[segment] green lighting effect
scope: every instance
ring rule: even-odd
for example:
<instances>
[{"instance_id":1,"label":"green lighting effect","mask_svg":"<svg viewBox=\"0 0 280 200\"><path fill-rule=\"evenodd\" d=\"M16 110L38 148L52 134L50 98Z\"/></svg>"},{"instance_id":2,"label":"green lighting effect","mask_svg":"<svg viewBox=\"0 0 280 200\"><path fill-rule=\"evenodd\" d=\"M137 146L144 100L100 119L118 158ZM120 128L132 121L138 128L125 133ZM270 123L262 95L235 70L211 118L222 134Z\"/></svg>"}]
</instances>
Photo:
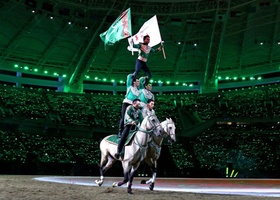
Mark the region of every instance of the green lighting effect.
<instances>
[{"instance_id":1,"label":"green lighting effect","mask_svg":"<svg viewBox=\"0 0 280 200\"><path fill-rule=\"evenodd\" d=\"M63 79L64 78L68 76L65 74L62 75Z\"/></svg>"},{"instance_id":2,"label":"green lighting effect","mask_svg":"<svg viewBox=\"0 0 280 200\"><path fill-rule=\"evenodd\" d=\"M246 80L246 78L244 77L242 77L242 80Z\"/></svg>"},{"instance_id":3,"label":"green lighting effect","mask_svg":"<svg viewBox=\"0 0 280 200\"><path fill-rule=\"evenodd\" d=\"M28 66L24 66L24 69L27 70L30 68Z\"/></svg>"},{"instance_id":4,"label":"green lighting effect","mask_svg":"<svg viewBox=\"0 0 280 200\"><path fill-rule=\"evenodd\" d=\"M166 81L166 84L170 84L170 81Z\"/></svg>"},{"instance_id":5,"label":"green lighting effect","mask_svg":"<svg viewBox=\"0 0 280 200\"><path fill-rule=\"evenodd\" d=\"M224 79L228 80L231 78L227 77Z\"/></svg>"},{"instance_id":6,"label":"green lighting effect","mask_svg":"<svg viewBox=\"0 0 280 200\"><path fill-rule=\"evenodd\" d=\"M193 84L188 85L191 87L193 87Z\"/></svg>"},{"instance_id":7,"label":"green lighting effect","mask_svg":"<svg viewBox=\"0 0 280 200\"><path fill-rule=\"evenodd\" d=\"M184 86L187 86L187 84L185 83L181 84Z\"/></svg>"},{"instance_id":8,"label":"green lighting effect","mask_svg":"<svg viewBox=\"0 0 280 200\"><path fill-rule=\"evenodd\" d=\"M261 80L262 78L263 77L258 77L257 80Z\"/></svg>"},{"instance_id":9,"label":"green lighting effect","mask_svg":"<svg viewBox=\"0 0 280 200\"><path fill-rule=\"evenodd\" d=\"M221 80L223 78L220 76L218 76L218 79Z\"/></svg>"},{"instance_id":10,"label":"green lighting effect","mask_svg":"<svg viewBox=\"0 0 280 200\"><path fill-rule=\"evenodd\" d=\"M36 72L38 72L38 69L36 68L33 70Z\"/></svg>"},{"instance_id":11,"label":"green lighting effect","mask_svg":"<svg viewBox=\"0 0 280 200\"><path fill-rule=\"evenodd\" d=\"M15 64L14 67L17 68L20 66L17 64Z\"/></svg>"},{"instance_id":12,"label":"green lighting effect","mask_svg":"<svg viewBox=\"0 0 280 200\"><path fill-rule=\"evenodd\" d=\"M177 85L180 83L178 82L174 83Z\"/></svg>"},{"instance_id":13,"label":"green lighting effect","mask_svg":"<svg viewBox=\"0 0 280 200\"><path fill-rule=\"evenodd\" d=\"M48 71L44 71L45 74L48 74Z\"/></svg>"},{"instance_id":14,"label":"green lighting effect","mask_svg":"<svg viewBox=\"0 0 280 200\"><path fill-rule=\"evenodd\" d=\"M103 81L106 81L108 79L104 78L103 77Z\"/></svg>"},{"instance_id":15,"label":"green lighting effect","mask_svg":"<svg viewBox=\"0 0 280 200\"><path fill-rule=\"evenodd\" d=\"M161 79L160 81L159 79L158 83L162 83Z\"/></svg>"},{"instance_id":16,"label":"green lighting effect","mask_svg":"<svg viewBox=\"0 0 280 200\"><path fill-rule=\"evenodd\" d=\"M122 84L125 82L122 80L118 81Z\"/></svg>"},{"instance_id":17,"label":"green lighting effect","mask_svg":"<svg viewBox=\"0 0 280 200\"><path fill-rule=\"evenodd\" d=\"M232 78L235 80L237 80L237 77Z\"/></svg>"},{"instance_id":18,"label":"green lighting effect","mask_svg":"<svg viewBox=\"0 0 280 200\"><path fill-rule=\"evenodd\" d=\"M116 81L114 80L113 78L111 81L112 83Z\"/></svg>"},{"instance_id":19,"label":"green lighting effect","mask_svg":"<svg viewBox=\"0 0 280 200\"><path fill-rule=\"evenodd\" d=\"M255 78L254 77L250 77L250 80L254 80Z\"/></svg>"},{"instance_id":20,"label":"green lighting effect","mask_svg":"<svg viewBox=\"0 0 280 200\"><path fill-rule=\"evenodd\" d=\"M53 75L58 76L59 74L55 72L54 71Z\"/></svg>"},{"instance_id":21,"label":"green lighting effect","mask_svg":"<svg viewBox=\"0 0 280 200\"><path fill-rule=\"evenodd\" d=\"M152 83L155 81L152 79L149 81Z\"/></svg>"},{"instance_id":22,"label":"green lighting effect","mask_svg":"<svg viewBox=\"0 0 280 200\"><path fill-rule=\"evenodd\" d=\"M98 77L93 78L96 80L98 80Z\"/></svg>"},{"instance_id":23,"label":"green lighting effect","mask_svg":"<svg viewBox=\"0 0 280 200\"><path fill-rule=\"evenodd\" d=\"M88 75L86 75L86 78L89 79L91 77Z\"/></svg>"}]
</instances>

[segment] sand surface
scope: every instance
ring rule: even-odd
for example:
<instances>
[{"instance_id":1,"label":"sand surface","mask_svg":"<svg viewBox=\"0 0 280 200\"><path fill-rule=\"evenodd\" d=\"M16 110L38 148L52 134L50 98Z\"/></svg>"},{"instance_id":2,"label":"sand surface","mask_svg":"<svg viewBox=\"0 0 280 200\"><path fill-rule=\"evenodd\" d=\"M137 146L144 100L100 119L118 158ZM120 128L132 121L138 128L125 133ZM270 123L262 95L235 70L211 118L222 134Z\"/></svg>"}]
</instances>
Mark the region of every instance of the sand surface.
<instances>
[{"instance_id":1,"label":"sand surface","mask_svg":"<svg viewBox=\"0 0 280 200\"><path fill-rule=\"evenodd\" d=\"M142 199L149 200L186 200L205 200L203 199L211 200L209 199L218 200L243 200L265 199L269 200L274 199L279 199L279 197L267 197L245 196L222 195L200 194L191 193L175 192L151 191L147 190L133 189L134 194L128 194L125 187L118 188L114 188L106 186L99 187L89 186L84 186L69 184L56 183L37 181L32 178L43 176L27 176L5 175L0 175L0 200L25 199L35 200L39 199L43 200L45 199L64 200L96 200L94 199L102 200L125 199L142 200Z\"/></svg>"}]
</instances>

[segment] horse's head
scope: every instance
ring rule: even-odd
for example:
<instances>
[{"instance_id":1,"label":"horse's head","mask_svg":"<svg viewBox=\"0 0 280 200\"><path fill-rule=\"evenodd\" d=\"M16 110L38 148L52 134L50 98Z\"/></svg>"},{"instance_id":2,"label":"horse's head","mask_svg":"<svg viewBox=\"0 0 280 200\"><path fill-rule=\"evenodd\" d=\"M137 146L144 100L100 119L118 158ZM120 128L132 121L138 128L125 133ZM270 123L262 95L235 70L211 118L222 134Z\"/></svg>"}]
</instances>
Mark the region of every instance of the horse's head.
<instances>
[{"instance_id":1,"label":"horse's head","mask_svg":"<svg viewBox=\"0 0 280 200\"><path fill-rule=\"evenodd\" d=\"M157 136L162 135L163 131L164 133L163 127L162 127L160 122L156 116L154 115L149 115L151 116L146 116L143 121L142 124L143 126L143 122L146 121L147 121L146 125L146 129L150 131Z\"/></svg>"},{"instance_id":2,"label":"horse's head","mask_svg":"<svg viewBox=\"0 0 280 200\"><path fill-rule=\"evenodd\" d=\"M162 128L163 126L164 132L163 136L168 138L168 142L172 143L176 142L176 138L175 129L176 129L175 124L171 118L169 119L167 118L166 120L161 123Z\"/></svg>"}]
</instances>

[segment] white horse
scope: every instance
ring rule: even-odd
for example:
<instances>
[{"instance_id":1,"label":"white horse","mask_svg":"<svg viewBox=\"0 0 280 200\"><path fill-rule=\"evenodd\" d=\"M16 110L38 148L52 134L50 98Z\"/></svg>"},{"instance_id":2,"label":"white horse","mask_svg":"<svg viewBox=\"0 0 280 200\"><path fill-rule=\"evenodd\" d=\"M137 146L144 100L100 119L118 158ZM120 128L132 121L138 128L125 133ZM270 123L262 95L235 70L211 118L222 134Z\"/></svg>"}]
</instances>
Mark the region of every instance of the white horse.
<instances>
[{"instance_id":1,"label":"white horse","mask_svg":"<svg viewBox=\"0 0 280 200\"><path fill-rule=\"evenodd\" d=\"M158 119L155 115L150 116L146 116L142 122L140 127L129 141L129 143L125 147L125 151L122 159L122 155L119 159L116 159L114 155L117 153L117 145L116 141L117 135L111 135L106 137L101 141L100 146L101 153L100 170L100 179L95 181L100 187L103 183L104 179L104 174L108 169L112 167L112 166L116 160L120 160L122 162L124 177L123 181L115 183L114 182L112 187L121 186L127 182L127 192L132 194L132 185L134 173L138 168L141 162L146 156L147 149L148 145L147 144L153 134L160 135L164 131Z\"/></svg>"},{"instance_id":2,"label":"white horse","mask_svg":"<svg viewBox=\"0 0 280 200\"><path fill-rule=\"evenodd\" d=\"M147 154L144 160L150 167L152 171L152 178L147 181L143 180L142 179L141 184L150 184L149 189L152 190L154 189L155 182L157 170L157 160L159 159L161 151L161 146L164 138L165 138L169 139L167 140L172 143L176 141L175 129L176 129L175 125L172 119L168 119L164 120L166 121L161 122L161 126L162 126L164 130L163 134L162 134L158 136L154 135L152 136L152 140L148 143L148 147Z\"/></svg>"}]
</instances>

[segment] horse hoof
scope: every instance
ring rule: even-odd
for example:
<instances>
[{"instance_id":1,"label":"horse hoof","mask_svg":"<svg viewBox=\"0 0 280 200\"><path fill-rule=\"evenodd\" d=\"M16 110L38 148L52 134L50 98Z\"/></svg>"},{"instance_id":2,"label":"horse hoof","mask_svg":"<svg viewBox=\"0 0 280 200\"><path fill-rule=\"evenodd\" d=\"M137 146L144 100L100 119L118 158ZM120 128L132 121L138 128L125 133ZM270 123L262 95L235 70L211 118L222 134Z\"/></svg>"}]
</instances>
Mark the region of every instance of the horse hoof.
<instances>
[{"instance_id":1,"label":"horse hoof","mask_svg":"<svg viewBox=\"0 0 280 200\"><path fill-rule=\"evenodd\" d=\"M126 191L130 194L133 194L131 187L130 189L129 189Z\"/></svg>"},{"instance_id":2,"label":"horse hoof","mask_svg":"<svg viewBox=\"0 0 280 200\"><path fill-rule=\"evenodd\" d=\"M154 188L154 183L151 183L149 187L149 188L152 192Z\"/></svg>"},{"instance_id":3,"label":"horse hoof","mask_svg":"<svg viewBox=\"0 0 280 200\"><path fill-rule=\"evenodd\" d=\"M103 183L103 181L101 180L95 180L95 183L99 186L101 186Z\"/></svg>"},{"instance_id":4,"label":"horse hoof","mask_svg":"<svg viewBox=\"0 0 280 200\"><path fill-rule=\"evenodd\" d=\"M146 184L146 182L147 181L143 180L142 179L141 184Z\"/></svg>"}]
</instances>

